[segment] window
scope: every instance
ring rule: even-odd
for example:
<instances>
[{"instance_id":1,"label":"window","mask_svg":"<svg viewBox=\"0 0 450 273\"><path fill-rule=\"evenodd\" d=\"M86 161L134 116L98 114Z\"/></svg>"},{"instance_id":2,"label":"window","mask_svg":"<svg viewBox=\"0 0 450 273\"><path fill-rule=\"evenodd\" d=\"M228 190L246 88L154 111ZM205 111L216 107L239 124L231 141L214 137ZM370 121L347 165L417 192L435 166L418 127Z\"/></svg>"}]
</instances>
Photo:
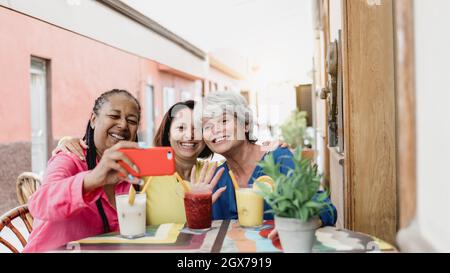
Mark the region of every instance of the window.
<instances>
[{"instance_id":1,"label":"window","mask_svg":"<svg viewBox=\"0 0 450 273\"><path fill-rule=\"evenodd\" d=\"M164 113L166 113L170 108L172 106L176 103L175 90L174 88L166 87L164 87L163 90L163 101Z\"/></svg>"},{"instance_id":2,"label":"window","mask_svg":"<svg viewBox=\"0 0 450 273\"><path fill-rule=\"evenodd\" d=\"M145 102L146 112L145 110L146 116L145 115L146 125L146 129L145 138L141 140L148 146L152 145L152 140L154 136L154 117L155 119L154 111L155 113L154 106L154 86L152 85L148 85L146 86L145 95Z\"/></svg>"},{"instance_id":3,"label":"window","mask_svg":"<svg viewBox=\"0 0 450 273\"><path fill-rule=\"evenodd\" d=\"M241 91L241 95L245 98L247 103L250 104L250 96L249 91Z\"/></svg>"},{"instance_id":4,"label":"window","mask_svg":"<svg viewBox=\"0 0 450 273\"><path fill-rule=\"evenodd\" d=\"M184 101L182 102L189 100L193 99L192 98L192 93L191 91L183 90L181 92L181 101Z\"/></svg>"},{"instance_id":5,"label":"window","mask_svg":"<svg viewBox=\"0 0 450 273\"><path fill-rule=\"evenodd\" d=\"M42 175L46 167L48 159L49 138L51 135L49 132L49 115L47 107L49 103L50 97L47 88L47 78L48 62L43 59L32 57L30 65L30 81L31 129L31 143L32 171L37 174Z\"/></svg>"}]
</instances>

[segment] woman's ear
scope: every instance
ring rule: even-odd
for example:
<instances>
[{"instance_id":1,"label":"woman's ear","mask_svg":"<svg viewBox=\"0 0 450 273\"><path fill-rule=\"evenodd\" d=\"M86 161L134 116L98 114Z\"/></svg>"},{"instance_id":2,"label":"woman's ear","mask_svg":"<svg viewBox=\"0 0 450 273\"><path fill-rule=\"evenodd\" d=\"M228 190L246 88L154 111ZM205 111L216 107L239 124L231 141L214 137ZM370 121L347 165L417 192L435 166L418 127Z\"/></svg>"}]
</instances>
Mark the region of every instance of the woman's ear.
<instances>
[{"instance_id":1,"label":"woman's ear","mask_svg":"<svg viewBox=\"0 0 450 273\"><path fill-rule=\"evenodd\" d=\"M93 112L91 115L90 121L90 125L93 130L95 130L96 118L96 116Z\"/></svg>"}]
</instances>

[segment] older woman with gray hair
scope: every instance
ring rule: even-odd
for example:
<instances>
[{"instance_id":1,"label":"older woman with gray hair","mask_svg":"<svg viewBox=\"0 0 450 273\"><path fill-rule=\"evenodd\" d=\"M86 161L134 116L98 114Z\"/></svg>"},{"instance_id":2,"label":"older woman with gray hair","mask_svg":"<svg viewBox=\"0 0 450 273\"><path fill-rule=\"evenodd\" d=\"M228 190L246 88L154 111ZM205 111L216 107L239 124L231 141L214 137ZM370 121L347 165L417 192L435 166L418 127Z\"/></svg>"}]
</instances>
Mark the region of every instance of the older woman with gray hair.
<instances>
[{"instance_id":1,"label":"older woman with gray hair","mask_svg":"<svg viewBox=\"0 0 450 273\"><path fill-rule=\"evenodd\" d=\"M213 205L213 217L215 220L222 219L237 219L237 208L234 187L229 172L231 169L235 177L240 188L244 188L251 187L255 180L259 177L265 175L262 168L257 164L261 161L271 152L275 161L280 167L282 173L287 174L289 170L294 168L293 155L288 148L278 147L272 151L267 151L266 147L256 144L257 140L253 133L253 114L246 101L240 94L230 91L219 91L210 93L203 101L202 115L203 139L210 150L225 157L226 162L219 167L217 171L223 168L224 172L215 188L221 188L226 187L226 189L219 198ZM332 208L323 211L320 216L323 225L334 225L336 221L336 211L333 205ZM267 220L273 219L273 214L266 213L263 218ZM271 209L266 202L263 207L265 211Z\"/></svg>"}]
</instances>

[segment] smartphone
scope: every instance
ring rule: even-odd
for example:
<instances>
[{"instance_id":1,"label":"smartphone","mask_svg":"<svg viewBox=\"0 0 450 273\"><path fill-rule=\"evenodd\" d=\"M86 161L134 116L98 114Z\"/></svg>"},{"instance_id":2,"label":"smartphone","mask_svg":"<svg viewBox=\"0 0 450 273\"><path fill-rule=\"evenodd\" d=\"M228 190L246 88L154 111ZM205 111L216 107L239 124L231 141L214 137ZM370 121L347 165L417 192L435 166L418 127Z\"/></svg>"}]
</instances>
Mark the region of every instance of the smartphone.
<instances>
[{"instance_id":1,"label":"smartphone","mask_svg":"<svg viewBox=\"0 0 450 273\"><path fill-rule=\"evenodd\" d=\"M127 156L138 168L140 172L138 174L126 164L122 160L118 163L124 168L132 175L136 177L151 176L160 176L173 175L175 172L175 168L174 153L172 148L168 147L154 147L156 148L140 149L124 149L118 150Z\"/></svg>"}]
</instances>

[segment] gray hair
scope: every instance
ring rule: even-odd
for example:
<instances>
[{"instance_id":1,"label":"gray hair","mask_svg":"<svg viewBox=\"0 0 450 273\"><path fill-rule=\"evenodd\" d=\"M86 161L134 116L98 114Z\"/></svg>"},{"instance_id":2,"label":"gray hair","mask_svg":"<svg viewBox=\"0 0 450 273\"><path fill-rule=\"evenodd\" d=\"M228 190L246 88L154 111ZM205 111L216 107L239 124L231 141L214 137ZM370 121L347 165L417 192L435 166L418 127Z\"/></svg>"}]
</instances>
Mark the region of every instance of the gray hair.
<instances>
[{"instance_id":1,"label":"gray hair","mask_svg":"<svg viewBox=\"0 0 450 273\"><path fill-rule=\"evenodd\" d=\"M248 137L245 138L251 142L256 142L256 138L253 133L253 124L254 126L253 112L250 108L247 101L243 96L236 92L232 91L216 91L208 94L203 100L203 105L202 118L213 118L217 117L226 113L230 114L236 117L239 122L243 125L247 125L249 129Z\"/></svg>"}]
</instances>

